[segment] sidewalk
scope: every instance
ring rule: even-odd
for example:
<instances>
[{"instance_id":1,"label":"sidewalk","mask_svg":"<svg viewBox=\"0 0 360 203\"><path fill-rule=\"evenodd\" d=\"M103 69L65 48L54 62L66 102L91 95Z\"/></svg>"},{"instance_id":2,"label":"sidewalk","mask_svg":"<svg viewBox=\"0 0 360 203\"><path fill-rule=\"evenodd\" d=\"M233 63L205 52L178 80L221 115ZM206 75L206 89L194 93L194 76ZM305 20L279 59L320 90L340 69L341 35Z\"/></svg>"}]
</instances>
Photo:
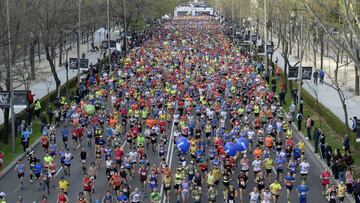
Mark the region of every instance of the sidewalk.
<instances>
[{"instance_id":1,"label":"sidewalk","mask_svg":"<svg viewBox=\"0 0 360 203\"><path fill-rule=\"evenodd\" d=\"M35 82L31 80L30 89L35 96L34 99L40 99L48 94L48 88L50 85L49 92L55 91L56 87L55 82L52 74L47 60L43 59L40 63L36 63L37 73ZM100 51L94 52L88 52L87 50L88 44L80 44L80 54L85 53L85 57L89 59L89 63L96 64L99 57L100 59ZM66 83L66 70L64 66L58 67L57 65L57 73L62 85ZM77 58L77 50L74 46L68 53L68 59L73 57ZM69 80L77 76L77 70L68 70ZM3 111L0 108L0 124L4 123ZM15 112L16 114L25 109L23 108L15 108ZM24 90L24 86L21 86L15 89ZM58 65L58 58L55 59L56 63L54 64ZM15 84L14 87L19 86L19 84Z\"/></svg>"},{"instance_id":2,"label":"sidewalk","mask_svg":"<svg viewBox=\"0 0 360 203\"><path fill-rule=\"evenodd\" d=\"M324 84L315 85L312 81L304 81L303 88L304 89L315 98L315 91L317 92L319 101L322 104L326 107L338 117L341 121L345 123L344 113L341 102L338 95L337 91L328 86ZM349 119L355 116L360 116L360 96L356 96L352 93L345 89L343 91L348 98L347 101L347 107ZM275 63L275 59L278 58L278 66L283 69L285 63L284 59L281 55L281 51L279 49L274 52L273 56L273 60ZM295 58L292 54L289 58L290 65L293 65L297 63L298 59ZM303 61L303 66L311 66L313 65L311 61ZM325 80L331 84L330 80L325 75ZM349 125L353 124L349 120ZM314 72L314 67L313 70Z\"/></svg>"}]
</instances>

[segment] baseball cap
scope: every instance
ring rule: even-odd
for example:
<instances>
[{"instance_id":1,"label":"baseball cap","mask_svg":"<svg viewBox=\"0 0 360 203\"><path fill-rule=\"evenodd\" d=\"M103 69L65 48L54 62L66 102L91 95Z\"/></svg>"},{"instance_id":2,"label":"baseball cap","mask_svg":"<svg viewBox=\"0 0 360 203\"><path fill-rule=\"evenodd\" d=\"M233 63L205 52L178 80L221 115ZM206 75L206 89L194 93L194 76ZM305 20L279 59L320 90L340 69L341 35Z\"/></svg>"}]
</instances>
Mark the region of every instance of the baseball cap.
<instances>
[{"instance_id":1,"label":"baseball cap","mask_svg":"<svg viewBox=\"0 0 360 203\"><path fill-rule=\"evenodd\" d=\"M7 195L3 192L0 192L0 197L2 197L2 198L6 196Z\"/></svg>"}]
</instances>

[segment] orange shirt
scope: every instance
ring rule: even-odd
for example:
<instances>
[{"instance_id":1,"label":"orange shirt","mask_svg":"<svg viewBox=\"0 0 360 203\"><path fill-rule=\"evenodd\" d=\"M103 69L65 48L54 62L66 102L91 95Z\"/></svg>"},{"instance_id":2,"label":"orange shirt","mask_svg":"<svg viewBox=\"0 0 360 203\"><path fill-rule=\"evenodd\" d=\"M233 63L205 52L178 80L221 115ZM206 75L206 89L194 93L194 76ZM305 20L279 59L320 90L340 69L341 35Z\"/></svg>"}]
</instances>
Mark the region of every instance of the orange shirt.
<instances>
[{"instance_id":1,"label":"orange shirt","mask_svg":"<svg viewBox=\"0 0 360 203\"><path fill-rule=\"evenodd\" d=\"M258 148L256 148L253 153L254 157L261 157L262 153L263 153L262 149Z\"/></svg>"},{"instance_id":2,"label":"orange shirt","mask_svg":"<svg viewBox=\"0 0 360 203\"><path fill-rule=\"evenodd\" d=\"M272 147L273 143L273 138L269 136L265 137L265 141L264 139L265 145L267 147Z\"/></svg>"}]
</instances>

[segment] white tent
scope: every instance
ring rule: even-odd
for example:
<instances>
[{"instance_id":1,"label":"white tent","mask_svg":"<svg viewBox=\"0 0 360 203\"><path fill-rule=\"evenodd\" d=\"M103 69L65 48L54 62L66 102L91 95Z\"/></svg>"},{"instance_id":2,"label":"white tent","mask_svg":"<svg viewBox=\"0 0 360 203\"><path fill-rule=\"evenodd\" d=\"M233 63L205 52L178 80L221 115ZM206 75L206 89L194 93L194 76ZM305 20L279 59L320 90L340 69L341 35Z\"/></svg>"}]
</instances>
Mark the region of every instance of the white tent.
<instances>
[{"instance_id":1,"label":"white tent","mask_svg":"<svg viewBox=\"0 0 360 203\"><path fill-rule=\"evenodd\" d=\"M100 28L94 32L93 37L94 35L94 43L101 43L103 41L107 40L107 35L108 31L104 28L102 27ZM112 40L117 40L115 39L119 38L121 30L117 29L112 29L114 30L110 30L110 35Z\"/></svg>"},{"instance_id":2,"label":"white tent","mask_svg":"<svg viewBox=\"0 0 360 203\"><path fill-rule=\"evenodd\" d=\"M102 27L100 28L94 32L93 36L94 38L94 42L96 43L100 43L104 40L106 40L107 34L107 30L104 28Z\"/></svg>"}]
</instances>

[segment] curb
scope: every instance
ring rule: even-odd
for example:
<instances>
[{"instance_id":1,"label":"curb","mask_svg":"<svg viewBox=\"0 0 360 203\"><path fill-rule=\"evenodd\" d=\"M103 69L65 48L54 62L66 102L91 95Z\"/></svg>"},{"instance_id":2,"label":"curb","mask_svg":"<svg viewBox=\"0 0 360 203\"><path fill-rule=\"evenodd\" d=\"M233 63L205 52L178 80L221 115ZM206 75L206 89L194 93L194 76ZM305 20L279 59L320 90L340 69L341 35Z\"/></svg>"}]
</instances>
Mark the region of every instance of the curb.
<instances>
[{"instance_id":1,"label":"curb","mask_svg":"<svg viewBox=\"0 0 360 203\"><path fill-rule=\"evenodd\" d=\"M310 153L316 158L323 168L327 167L326 163L324 161L320 156L318 153L314 153L315 150L313 146L310 142L310 141L306 139L305 135L301 132L297 130L296 126L293 121L292 123L292 127L300 138L301 139L303 140L307 148L308 148L312 151ZM345 199L349 201L351 203L355 203L355 199L351 196L345 196ZM337 184L341 183L339 182L341 181L334 179L336 178L331 177L331 181L336 183ZM284 113L287 115L287 112Z\"/></svg>"},{"instance_id":2,"label":"curb","mask_svg":"<svg viewBox=\"0 0 360 203\"><path fill-rule=\"evenodd\" d=\"M17 164L17 162L25 157L25 154L23 153L21 153L13 159L2 171L0 171L1 172L0 175L0 180ZM30 145L29 148L33 149L34 148L40 143L41 137L39 137L35 142Z\"/></svg>"}]
</instances>

